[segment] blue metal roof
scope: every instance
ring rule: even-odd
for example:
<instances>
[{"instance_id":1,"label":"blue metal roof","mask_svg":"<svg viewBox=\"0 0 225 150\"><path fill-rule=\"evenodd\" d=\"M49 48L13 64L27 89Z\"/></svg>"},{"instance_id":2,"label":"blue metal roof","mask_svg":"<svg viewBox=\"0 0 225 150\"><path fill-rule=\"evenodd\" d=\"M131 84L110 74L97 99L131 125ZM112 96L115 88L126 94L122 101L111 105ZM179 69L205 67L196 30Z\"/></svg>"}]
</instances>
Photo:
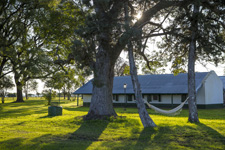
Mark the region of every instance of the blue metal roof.
<instances>
[{"instance_id":1,"label":"blue metal roof","mask_svg":"<svg viewBox=\"0 0 225 150\"><path fill-rule=\"evenodd\" d=\"M138 76L141 87L142 93L145 94L183 94L188 93L188 78L187 73L182 73L175 76L172 74L151 75L140 75ZM127 86L126 93L129 94L134 94L131 78L130 76L121 76L117 77L114 77L113 90L113 94L124 94L124 90L123 86L126 82ZM74 94L92 94L92 89L93 85L92 84L92 80L88 82L73 93ZM202 72L200 73L196 73L195 76L196 86L196 90L197 90L201 87L203 79L205 78L208 73L209 72Z\"/></svg>"}]
</instances>

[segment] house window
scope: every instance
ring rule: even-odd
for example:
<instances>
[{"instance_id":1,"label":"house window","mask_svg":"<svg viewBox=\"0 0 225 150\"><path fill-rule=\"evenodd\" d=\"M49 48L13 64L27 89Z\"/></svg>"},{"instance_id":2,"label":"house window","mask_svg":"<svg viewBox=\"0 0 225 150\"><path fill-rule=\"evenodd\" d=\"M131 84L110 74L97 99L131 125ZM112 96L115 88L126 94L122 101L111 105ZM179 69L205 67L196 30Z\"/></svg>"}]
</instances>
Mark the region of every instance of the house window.
<instances>
[{"instance_id":1,"label":"house window","mask_svg":"<svg viewBox=\"0 0 225 150\"><path fill-rule=\"evenodd\" d=\"M154 101L158 101L161 102L161 95L153 95L152 98Z\"/></svg>"},{"instance_id":2,"label":"house window","mask_svg":"<svg viewBox=\"0 0 225 150\"><path fill-rule=\"evenodd\" d=\"M136 100L135 94L134 96L133 94L134 100Z\"/></svg>"},{"instance_id":3,"label":"house window","mask_svg":"<svg viewBox=\"0 0 225 150\"><path fill-rule=\"evenodd\" d=\"M127 101L132 101L132 95L127 95Z\"/></svg>"},{"instance_id":4,"label":"house window","mask_svg":"<svg viewBox=\"0 0 225 150\"><path fill-rule=\"evenodd\" d=\"M151 95L147 95L147 101L150 102L152 101Z\"/></svg>"},{"instance_id":5,"label":"house window","mask_svg":"<svg viewBox=\"0 0 225 150\"><path fill-rule=\"evenodd\" d=\"M181 102L184 102L187 98L187 94L182 94L181 97Z\"/></svg>"},{"instance_id":6,"label":"house window","mask_svg":"<svg viewBox=\"0 0 225 150\"><path fill-rule=\"evenodd\" d=\"M154 101L158 101L159 100L158 95L153 95L153 99Z\"/></svg>"},{"instance_id":7,"label":"house window","mask_svg":"<svg viewBox=\"0 0 225 150\"><path fill-rule=\"evenodd\" d=\"M113 100L118 101L119 101L119 95L113 95Z\"/></svg>"}]
</instances>

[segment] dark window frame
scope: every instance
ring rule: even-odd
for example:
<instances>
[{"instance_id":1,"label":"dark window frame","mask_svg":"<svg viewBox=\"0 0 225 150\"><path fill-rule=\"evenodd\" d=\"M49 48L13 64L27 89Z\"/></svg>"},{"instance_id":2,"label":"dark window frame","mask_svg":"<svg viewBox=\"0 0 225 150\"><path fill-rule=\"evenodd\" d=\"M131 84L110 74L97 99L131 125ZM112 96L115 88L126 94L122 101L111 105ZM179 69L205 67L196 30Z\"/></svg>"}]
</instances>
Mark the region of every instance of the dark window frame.
<instances>
[{"instance_id":1,"label":"dark window frame","mask_svg":"<svg viewBox=\"0 0 225 150\"><path fill-rule=\"evenodd\" d=\"M152 95L152 100L157 101L159 101L159 95ZM155 98L156 98L156 99L155 100Z\"/></svg>"},{"instance_id":2,"label":"dark window frame","mask_svg":"<svg viewBox=\"0 0 225 150\"><path fill-rule=\"evenodd\" d=\"M152 97L149 93L147 96L147 100L148 102L152 102Z\"/></svg>"},{"instance_id":3,"label":"dark window frame","mask_svg":"<svg viewBox=\"0 0 225 150\"><path fill-rule=\"evenodd\" d=\"M127 101L132 101L132 97L134 97L130 94L128 94L126 98L127 98Z\"/></svg>"},{"instance_id":4,"label":"dark window frame","mask_svg":"<svg viewBox=\"0 0 225 150\"><path fill-rule=\"evenodd\" d=\"M119 101L119 95L115 94L113 94L113 100L118 101Z\"/></svg>"},{"instance_id":5,"label":"dark window frame","mask_svg":"<svg viewBox=\"0 0 225 150\"><path fill-rule=\"evenodd\" d=\"M133 96L133 100L136 100L136 98L134 94Z\"/></svg>"},{"instance_id":6,"label":"dark window frame","mask_svg":"<svg viewBox=\"0 0 225 150\"><path fill-rule=\"evenodd\" d=\"M181 97L181 102L183 102L187 99L188 95L186 94L182 94Z\"/></svg>"},{"instance_id":7,"label":"dark window frame","mask_svg":"<svg viewBox=\"0 0 225 150\"><path fill-rule=\"evenodd\" d=\"M161 95L159 94L155 94L153 95L152 96L152 100L156 101L161 102ZM158 97L155 99L154 96Z\"/></svg>"}]
</instances>

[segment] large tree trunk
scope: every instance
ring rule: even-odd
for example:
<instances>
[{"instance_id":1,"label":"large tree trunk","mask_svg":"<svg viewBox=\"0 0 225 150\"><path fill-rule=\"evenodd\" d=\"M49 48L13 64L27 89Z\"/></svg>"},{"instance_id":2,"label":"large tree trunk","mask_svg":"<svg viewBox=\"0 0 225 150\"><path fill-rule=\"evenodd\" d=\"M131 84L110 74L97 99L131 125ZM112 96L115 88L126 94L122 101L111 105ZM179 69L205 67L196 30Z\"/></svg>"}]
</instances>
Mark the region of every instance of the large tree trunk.
<instances>
[{"instance_id":1,"label":"large tree trunk","mask_svg":"<svg viewBox=\"0 0 225 150\"><path fill-rule=\"evenodd\" d=\"M194 10L193 19L194 17L192 24L192 32L190 45L189 49L188 66L188 93L189 101L188 99L189 112L189 116L188 121L191 122L199 122L198 115L197 107L196 102L196 95L195 78L195 65L196 47L196 41L197 23L197 15L198 11L199 11L197 6L194 6Z\"/></svg>"},{"instance_id":2,"label":"large tree trunk","mask_svg":"<svg viewBox=\"0 0 225 150\"><path fill-rule=\"evenodd\" d=\"M130 71L133 87L133 89L135 93L136 101L139 114L141 120L144 127L155 127L156 125L150 117L146 109L144 102L142 98L142 94L140 85L137 74L137 70L136 68L134 59L133 54L133 47L131 41L128 41L128 53L129 57ZM130 27L129 25L130 23L129 15L128 10L128 3L126 2L124 6L125 16L125 29L128 31Z\"/></svg>"},{"instance_id":3,"label":"large tree trunk","mask_svg":"<svg viewBox=\"0 0 225 150\"><path fill-rule=\"evenodd\" d=\"M63 95L65 101L66 95L66 90L64 86L63 89Z\"/></svg>"},{"instance_id":4,"label":"large tree trunk","mask_svg":"<svg viewBox=\"0 0 225 150\"><path fill-rule=\"evenodd\" d=\"M16 102L24 102L23 98L22 89L22 84L19 82L16 83L17 91L17 98Z\"/></svg>"},{"instance_id":5,"label":"large tree trunk","mask_svg":"<svg viewBox=\"0 0 225 150\"><path fill-rule=\"evenodd\" d=\"M26 96L26 100L28 100L28 92L26 90L25 94Z\"/></svg>"},{"instance_id":6,"label":"large tree trunk","mask_svg":"<svg viewBox=\"0 0 225 150\"><path fill-rule=\"evenodd\" d=\"M96 62L94 68L94 79L92 82L93 84L92 97L89 111L86 117L86 119L100 119L105 117L106 116L117 116L117 115L113 108L112 95L113 82L114 74L114 66L115 62L112 62L112 60L106 50L105 50L101 47L100 46L98 54L96 56Z\"/></svg>"},{"instance_id":7,"label":"large tree trunk","mask_svg":"<svg viewBox=\"0 0 225 150\"><path fill-rule=\"evenodd\" d=\"M25 84L23 91L24 91L26 100L28 100L28 80Z\"/></svg>"},{"instance_id":8,"label":"large tree trunk","mask_svg":"<svg viewBox=\"0 0 225 150\"><path fill-rule=\"evenodd\" d=\"M2 96L2 104L4 104L4 96Z\"/></svg>"},{"instance_id":9,"label":"large tree trunk","mask_svg":"<svg viewBox=\"0 0 225 150\"><path fill-rule=\"evenodd\" d=\"M14 77L16 85L17 91L17 98L16 102L24 102L23 97L22 90L23 86L21 82L19 81L19 77L20 77L18 73L15 71L15 76Z\"/></svg>"},{"instance_id":10,"label":"large tree trunk","mask_svg":"<svg viewBox=\"0 0 225 150\"><path fill-rule=\"evenodd\" d=\"M67 100L70 100L70 97L71 95L69 91L67 93Z\"/></svg>"},{"instance_id":11,"label":"large tree trunk","mask_svg":"<svg viewBox=\"0 0 225 150\"><path fill-rule=\"evenodd\" d=\"M137 74L137 70L135 64L133 55L133 51L131 42L129 42L128 47L129 59L130 67L130 71L133 87L135 94L137 106L140 118L141 118L142 123L144 127L155 127L156 125L152 119L150 117L146 109L144 102L142 98L142 94L140 85Z\"/></svg>"},{"instance_id":12,"label":"large tree trunk","mask_svg":"<svg viewBox=\"0 0 225 150\"><path fill-rule=\"evenodd\" d=\"M65 101L66 98L66 93L64 91L63 95Z\"/></svg>"},{"instance_id":13,"label":"large tree trunk","mask_svg":"<svg viewBox=\"0 0 225 150\"><path fill-rule=\"evenodd\" d=\"M198 115L197 107L196 102L196 95L195 78L195 48L194 48L195 46L193 40L190 44L189 54L188 65L188 93L189 101L188 99L189 112L189 116L188 120L191 122L199 122Z\"/></svg>"}]
</instances>

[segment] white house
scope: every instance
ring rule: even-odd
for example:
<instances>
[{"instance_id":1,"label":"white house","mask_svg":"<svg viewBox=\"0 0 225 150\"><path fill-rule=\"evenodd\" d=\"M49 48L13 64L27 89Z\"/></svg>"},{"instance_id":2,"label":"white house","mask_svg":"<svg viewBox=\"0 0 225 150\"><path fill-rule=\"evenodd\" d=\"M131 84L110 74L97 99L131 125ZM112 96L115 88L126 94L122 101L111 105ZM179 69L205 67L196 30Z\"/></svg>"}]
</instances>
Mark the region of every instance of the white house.
<instances>
[{"instance_id":1,"label":"white house","mask_svg":"<svg viewBox=\"0 0 225 150\"><path fill-rule=\"evenodd\" d=\"M152 104L156 106L167 107L174 107L178 105L187 98L188 88L188 78L186 73L182 73L176 76L172 74L150 75L140 75L138 76L141 87L143 98ZM201 72L195 73L196 88L197 96L197 104L198 108L216 108L223 107L223 83L214 71L209 72ZM136 106L135 100L134 93L130 76L122 76L118 77L114 77L113 90L113 104L116 106L121 106L125 105L132 106ZM84 106L90 105L92 93L92 79L72 94L83 95ZM128 85L125 90L124 84Z\"/></svg>"},{"instance_id":2,"label":"white house","mask_svg":"<svg viewBox=\"0 0 225 150\"><path fill-rule=\"evenodd\" d=\"M220 78L223 83L223 95L224 105L225 107L225 76L220 76Z\"/></svg>"}]
</instances>

